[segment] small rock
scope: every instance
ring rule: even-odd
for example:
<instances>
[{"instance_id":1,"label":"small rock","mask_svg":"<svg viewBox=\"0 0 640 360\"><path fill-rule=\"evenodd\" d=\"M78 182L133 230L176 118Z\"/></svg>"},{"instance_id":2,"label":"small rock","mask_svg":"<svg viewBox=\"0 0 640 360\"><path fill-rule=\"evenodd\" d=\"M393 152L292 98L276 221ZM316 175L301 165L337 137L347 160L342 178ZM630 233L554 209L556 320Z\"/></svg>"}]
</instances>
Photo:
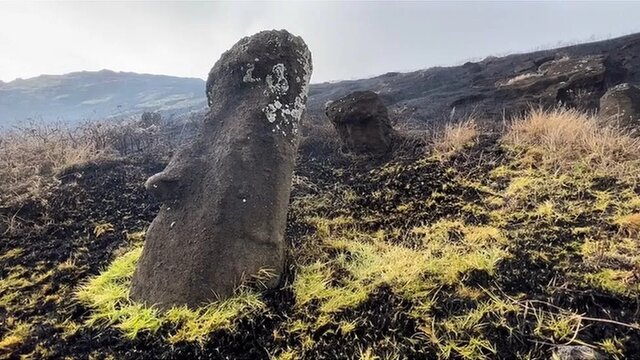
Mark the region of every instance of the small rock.
<instances>
[{"instance_id":1,"label":"small rock","mask_svg":"<svg viewBox=\"0 0 640 360\"><path fill-rule=\"evenodd\" d=\"M604 355L589 347L580 345L560 345L555 350L553 359L562 360L604 360L608 357Z\"/></svg>"}]
</instances>

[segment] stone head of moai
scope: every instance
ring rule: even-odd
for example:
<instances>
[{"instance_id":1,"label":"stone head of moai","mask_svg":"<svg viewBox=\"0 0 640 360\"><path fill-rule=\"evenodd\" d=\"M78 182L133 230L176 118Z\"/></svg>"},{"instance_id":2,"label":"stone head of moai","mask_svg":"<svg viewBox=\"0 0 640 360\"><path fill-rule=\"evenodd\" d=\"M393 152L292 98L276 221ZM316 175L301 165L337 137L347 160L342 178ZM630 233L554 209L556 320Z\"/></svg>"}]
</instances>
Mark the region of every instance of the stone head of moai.
<instances>
[{"instance_id":1,"label":"stone head of moai","mask_svg":"<svg viewBox=\"0 0 640 360\"><path fill-rule=\"evenodd\" d=\"M600 111L599 116L604 124L616 126L623 128L631 134L635 136L640 136L640 87L627 83L622 83L611 88L600 98Z\"/></svg>"},{"instance_id":2,"label":"stone head of moai","mask_svg":"<svg viewBox=\"0 0 640 360\"><path fill-rule=\"evenodd\" d=\"M263 32L244 38L223 54L210 71L206 87L209 108L196 139L175 154L165 170L148 179L145 186L163 201L161 210L148 229L144 249L133 278L131 293L132 299L163 308L175 305L199 306L203 303L230 296L245 281L259 274L271 274L260 281L267 286L276 286L285 264L285 249L284 232L296 151L299 121L304 111L312 68L310 52L302 39L282 30Z\"/></svg>"},{"instance_id":3,"label":"stone head of moai","mask_svg":"<svg viewBox=\"0 0 640 360\"><path fill-rule=\"evenodd\" d=\"M396 136L396 131L392 128L387 109L379 95L371 91L356 91L332 102L326 103L325 112L335 128L340 138L343 149L349 152L383 154L391 151L393 141Z\"/></svg>"}]
</instances>

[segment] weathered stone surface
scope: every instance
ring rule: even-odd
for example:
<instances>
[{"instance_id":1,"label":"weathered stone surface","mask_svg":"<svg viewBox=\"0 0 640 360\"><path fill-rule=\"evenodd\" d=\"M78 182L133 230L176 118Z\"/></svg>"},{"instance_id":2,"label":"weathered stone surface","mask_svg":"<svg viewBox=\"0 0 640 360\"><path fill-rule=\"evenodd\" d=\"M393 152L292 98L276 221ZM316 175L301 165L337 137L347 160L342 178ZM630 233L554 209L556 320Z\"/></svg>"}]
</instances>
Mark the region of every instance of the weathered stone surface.
<instances>
[{"instance_id":1,"label":"weathered stone surface","mask_svg":"<svg viewBox=\"0 0 640 360\"><path fill-rule=\"evenodd\" d=\"M564 345L556 347L554 353L555 359L564 360L604 360L608 357L589 347L580 345Z\"/></svg>"},{"instance_id":2,"label":"weathered stone surface","mask_svg":"<svg viewBox=\"0 0 640 360\"><path fill-rule=\"evenodd\" d=\"M558 104L585 109L597 107L597 101L604 91L606 69L604 56L598 55L590 55L581 57L571 57L565 56L558 59L550 60L543 63L534 71L522 73L514 77L499 81L495 84L501 93L507 96L514 95L535 105L537 104L550 106Z\"/></svg>"},{"instance_id":3,"label":"weathered stone surface","mask_svg":"<svg viewBox=\"0 0 640 360\"><path fill-rule=\"evenodd\" d=\"M387 109L378 95L370 91L358 91L332 102L328 103L326 107L326 114L334 126L342 142L343 149L359 153L383 153L390 150L394 135L394 131L390 123Z\"/></svg>"},{"instance_id":4,"label":"weathered stone surface","mask_svg":"<svg viewBox=\"0 0 640 360\"><path fill-rule=\"evenodd\" d=\"M268 286L275 286L283 269L285 251L284 232L297 144L298 123L304 110L312 67L310 53L302 39L283 30L261 32L238 42L217 61L209 74L206 89L210 109L206 116L196 139L176 153L164 171L149 178L144 186L162 198L163 206L147 231L146 242L132 282L131 298L163 308L184 304L192 308L209 301L230 296L241 282L266 270L274 275L264 282Z\"/></svg>"},{"instance_id":5,"label":"weathered stone surface","mask_svg":"<svg viewBox=\"0 0 640 360\"><path fill-rule=\"evenodd\" d=\"M613 87L606 92L604 96L600 99L600 116L605 123L618 125L631 131L637 133L640 129L640 88L628 83L624 83Z\"/></svg>"}]
</instances>

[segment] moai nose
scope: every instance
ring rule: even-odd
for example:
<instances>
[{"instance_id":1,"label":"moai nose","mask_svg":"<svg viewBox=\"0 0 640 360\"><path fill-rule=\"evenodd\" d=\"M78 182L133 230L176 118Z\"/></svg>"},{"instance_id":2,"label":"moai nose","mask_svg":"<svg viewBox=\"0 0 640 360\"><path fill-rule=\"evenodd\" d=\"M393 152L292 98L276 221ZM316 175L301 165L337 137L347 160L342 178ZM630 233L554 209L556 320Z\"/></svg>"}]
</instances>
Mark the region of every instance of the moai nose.
<instances>
[{"instance_id":1,"label":"moai nose","mask_svg":"<svg viewBox=\"0 0 640 360\"><path fill-rule=\"evenodd\" d=\"M178 191L179 183L178 179L169 175L165 170L152 176L145 182L145 189L155 196L161 201L166 201L176 199Z\"/></svg>"}]
</instances>

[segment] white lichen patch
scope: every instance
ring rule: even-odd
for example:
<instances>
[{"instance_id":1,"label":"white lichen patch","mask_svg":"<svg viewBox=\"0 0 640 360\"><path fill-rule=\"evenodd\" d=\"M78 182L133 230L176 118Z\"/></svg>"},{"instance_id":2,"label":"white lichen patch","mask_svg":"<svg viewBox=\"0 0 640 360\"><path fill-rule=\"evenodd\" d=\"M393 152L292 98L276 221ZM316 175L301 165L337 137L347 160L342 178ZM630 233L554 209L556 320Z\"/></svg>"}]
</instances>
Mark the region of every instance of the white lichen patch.
<instances>
[{"instance_id":1,"label":"white lichen patch","mask_svg":"<svg viewBox=\"0 0 640 360\"><path fill-rule=\"evenodd\" d=\"M631 89L631 87L629 83L621 83L623 84L619 84L610 89L610 91L620 91L627 90Z\"/></svg>"},{"instance_id":2,"label":"white lichen patch","mask_svg":"<svg viewBox=\"0 0 640 360\"><path fill-rule=\"evenodd\" d=\"M261 81L261 79L259 78L253 78L253 77L252 73L255 68L255 65L251 63L250 63L246 65L248 68L243 78L243 82L246 83L252 83Z\"/></svg>"},{"instance_id":3,"label":"white lichen patch","mask_svg":"<svg viewBox=\"0 0 640 360\"><path fill-rule=\"evenodd\" d=\"M282 103L281 98L290 90L289 85L286 75L287 70L284 64L275 64L272 69L272 74L267 75L265 79L267 86L265 93L276 98L263 109L268 122L276 125L272 132L280 132L286 137L291 135L291 142L298 131L299 122L306 107L306 103L311 72L311 60L309 50L303 52L299 51L297 61L302 67L302 78L296 76L296 82L300 83L300 93L295 96L293 103ZM293 71L297 74L297 69Z\"/></svg>"},{"instance_id":4,"label":"white lichen patch","mask_svg":"<svg viewBox=\"0 0 640 360\"><path fill-rule=\"evenodd\" d=\"M285 75L286 68L285 68L284 64L280 63L273 66L272 71L273 76L270 74L266 76L266 81L268 89L272 94L281 95L285 95L289 89L289 85Z\"/></svg>"},{"instance_id":5,"label":"white lichen patch","mask_svg":"<svg viewBox=\"0 0 640 360\"><path fill-rule=\"evenodd\" d=\"M276 121L277 116L275 110L272 108L270 107L273 105L268 105L268 107L264 109L263 110L267 118L268 122L273 123Z\"/></svg>"}]
</instances>

